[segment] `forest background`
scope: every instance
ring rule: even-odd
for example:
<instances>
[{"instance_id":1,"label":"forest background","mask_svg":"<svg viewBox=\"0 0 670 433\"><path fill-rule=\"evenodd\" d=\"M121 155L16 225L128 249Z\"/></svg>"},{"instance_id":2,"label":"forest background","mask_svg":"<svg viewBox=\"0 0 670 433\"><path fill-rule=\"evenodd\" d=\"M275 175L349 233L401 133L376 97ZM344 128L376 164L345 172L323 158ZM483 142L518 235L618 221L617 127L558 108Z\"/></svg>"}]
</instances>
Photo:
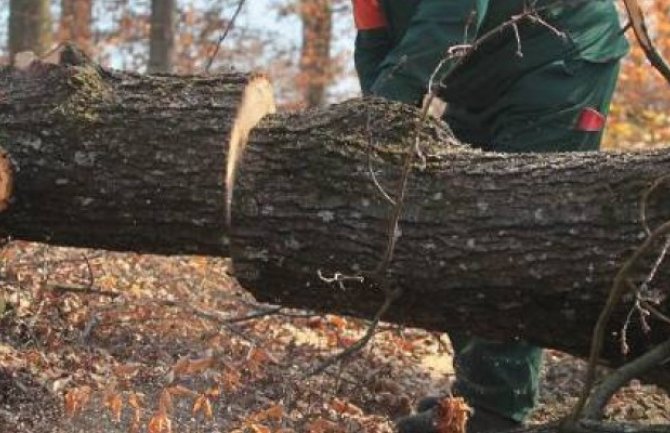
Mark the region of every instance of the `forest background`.
<instances>
[{"instance_id":1,"label":"forest background","mask_svg":"<svg viewBox=\"0 0 670 433\"><path fill-rule=\"evenodd\" d=\"M9 62L12 45L10 18L10 3L31 14L28 25L16 26L14 41L19 41L39 27L42 36L37 55L43 55L65 40L71 39L83 47L96 61L105 66L145 73L150 65L151 39L168 37L175 42L159 48L169 53L155 71L189 74L205 71L211 58L210 71L232 68L240 70L261 70L269 75L276 89L276 97L282 109L294 109L327 104L356 96L359 92L353 64L353 44L355 33L350 2L345 0L240 0L135 0L0 0L0 24L0 63ZM639 47L635 46L630 55L625 59L604 143L605 148L641 149L661 146L670 140L670 93L661 77L651 69ZM670 52L670 0L643 1L658 49L667 58ZM161 24L172 28L172 33L151 32L152 22ZM230 25L229 32L218 48L220 38Z\"/></svg>"}]
</instances>

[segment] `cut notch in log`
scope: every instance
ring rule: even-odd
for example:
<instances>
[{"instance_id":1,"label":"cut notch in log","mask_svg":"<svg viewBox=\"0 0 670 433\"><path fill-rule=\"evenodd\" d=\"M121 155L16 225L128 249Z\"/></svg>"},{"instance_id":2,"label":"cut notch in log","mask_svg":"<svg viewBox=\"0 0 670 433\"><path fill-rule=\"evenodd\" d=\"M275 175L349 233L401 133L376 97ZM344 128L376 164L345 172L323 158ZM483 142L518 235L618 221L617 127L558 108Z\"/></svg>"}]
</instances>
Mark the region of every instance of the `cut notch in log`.
<instances>
[{"instance_id":1,"label":"cut notch in log","mask_svg":"<svg viewBox=\"0 0 670 433\"><path fill-rule=\"evenodd\" d=\"M249 82L243 93L237 115L230 136L228 147L228 153L226 169L226 225L229 226L231 219L231 207L234 190L235 172L235 168L247 142L249 134L254 126L267 114L275 113L276 109L273 96L273 89L269 81L263 76L259 75L249 80Z\"/></svg>"}]
</instances>

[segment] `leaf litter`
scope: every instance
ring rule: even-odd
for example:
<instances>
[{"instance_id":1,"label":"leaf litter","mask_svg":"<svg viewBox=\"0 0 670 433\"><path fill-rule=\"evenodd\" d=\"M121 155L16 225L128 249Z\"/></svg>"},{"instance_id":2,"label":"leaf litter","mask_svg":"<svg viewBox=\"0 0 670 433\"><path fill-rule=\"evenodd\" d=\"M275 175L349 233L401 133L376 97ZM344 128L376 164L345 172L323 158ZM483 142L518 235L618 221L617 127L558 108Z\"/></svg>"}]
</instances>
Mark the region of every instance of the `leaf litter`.
<instances>
[{"instance_id":1,"label":"leaf litter","mask_svg":"<svg viewBox=\"0 0 670 433\"><path fill-rule=\"evenodd\" d=\"M81 432L124 432L341 433L350 432L387 433L393 431L392 419L408 414L416 401L424 395L446 393L453 378L450 347L447 336L383 323L369 346L327 373L305 379L302 375L318 362L353 343L367 330L364 320L292 310L251 318L255 313L273 308L259 304L227 274L228 260L208 257L180 256L167 257L55 247L35 243L13 242L2 251L0 266L0 431L4 433ZM580 388L584 363L560 352L547 350L540 402L531 422L546 422L567 414ZM633 382L615 395L606 412L611 419L651 423L670 422L670 398L658 388ZM443 431L460 432L467 413L465 404L444 408L446 418L454 422Z\"/></svg>"}]
</instances>

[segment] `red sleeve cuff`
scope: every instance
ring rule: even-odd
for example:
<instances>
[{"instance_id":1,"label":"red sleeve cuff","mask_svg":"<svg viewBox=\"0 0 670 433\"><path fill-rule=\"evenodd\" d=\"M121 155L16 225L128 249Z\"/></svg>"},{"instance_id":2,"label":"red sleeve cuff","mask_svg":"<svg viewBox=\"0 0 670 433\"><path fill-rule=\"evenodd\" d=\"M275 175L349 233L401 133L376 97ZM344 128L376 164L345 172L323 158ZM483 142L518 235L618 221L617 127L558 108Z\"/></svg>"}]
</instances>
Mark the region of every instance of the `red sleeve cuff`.
<instances>
[{"instance_id":1,"label":"red sleeve cuff","mask_svg":"<svg viewBox=\"0 0 670 433\"><path fill-rule=\"evenodd\" d=\"M379 28L383 28L387 26L387 22L380 4L378 0L352 0L354 13L354 18L357 30L366 30Z\"/></svg>"}]
</instances>

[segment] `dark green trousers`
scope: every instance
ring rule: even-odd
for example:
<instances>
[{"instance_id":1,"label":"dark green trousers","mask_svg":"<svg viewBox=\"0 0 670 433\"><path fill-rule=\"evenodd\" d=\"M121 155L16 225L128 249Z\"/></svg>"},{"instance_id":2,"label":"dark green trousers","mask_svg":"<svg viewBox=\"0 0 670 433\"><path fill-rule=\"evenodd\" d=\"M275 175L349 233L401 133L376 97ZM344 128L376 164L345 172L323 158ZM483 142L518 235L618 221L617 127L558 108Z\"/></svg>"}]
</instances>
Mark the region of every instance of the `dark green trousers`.
<instances>
[{"instance_id":1,"label":"dark green trousers","mask_svg":"<svg viewBox=\"0 0 670 433\"><path fill-rule=\"evenodd\" d=\"M485 86L481 86L481 93L471 88L468 96L473 102L470 106L451 103L445 117L460 140L491 151L512 152L584 151L599 149L602 131L580 131L579 122L585 108L592 108L603 114L607 114L618 73L618 60L599 63L574 58L553 62L539 67L512 81L505 91L492 98ZM524 342L497 343L452 332L451 337L455 352L454 361L456 372L455 392L465 397L472 404L482 406L519 421L523 421L535 405L538 393L542 354L542 350ZM498 80L502 78L479 64L476 69L477 81ZM464 71L466 80L471 71Z\"/></svg>"},{"instance_id":2,"label":"dark green trousers","mask_svg":"<svg viewBox=\"0 0 670 433\"><path fill-rule=\"evenodd\" d=\"M511 152L585 151L598 149L603 131L593 123L607 113L618 73L618 60L627 52L627 43L621 31L617 13L611 0L594 0L585 2L568 2L545 9L543 18L554 27L565 32L564 37L537 23L525 22L518 26L518 37L511 27L496 33L454 70L448 68L435 76L442 81L439 94L449 105L444 117L460 140L490 151ZM359 31L356 43L355 61L363 92L418 105L426 91L428 81L447 48L485 34L522 9L527 2L520 0L380 0L388 23L385 27ZM542 350L522 342L495 343L457 333L450 333L455 349L456 391L468 399L470 404L484 407L521 422L529 414L537 399ZM477 20L471 20L473 8L477 10ZM539 0L542 6L554 2Z\"/></svg>"}]
</instances>

